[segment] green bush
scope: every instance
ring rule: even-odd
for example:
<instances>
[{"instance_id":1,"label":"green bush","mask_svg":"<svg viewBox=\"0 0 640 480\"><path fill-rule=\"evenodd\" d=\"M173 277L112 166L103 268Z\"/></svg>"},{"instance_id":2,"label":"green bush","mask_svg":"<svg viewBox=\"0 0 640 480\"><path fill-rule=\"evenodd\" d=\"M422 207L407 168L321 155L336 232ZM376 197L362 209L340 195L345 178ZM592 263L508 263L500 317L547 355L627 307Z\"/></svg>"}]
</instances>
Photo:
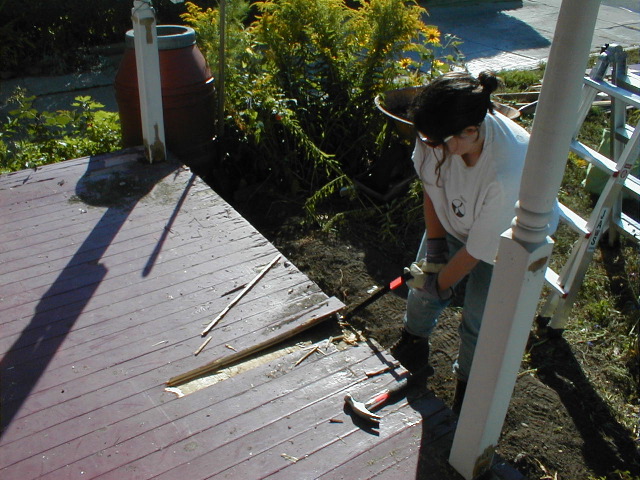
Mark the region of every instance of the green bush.
<instances>
[{"instance_id":1,"label":"green bush","mask_svg":"<svg viewBox=\"0 0 640 480\"><path fill-rule=\"evenodd\" d=\"M6 122L0 125L0 173L4 173L29 168L36 168L43 165L80 157L113 151L121 147L121 137L118 114L100 110L104 106L88 97L76 97L72 110L63 110L54 112L40 111L33 107L35 96L26 96L24 89L17 89L9 100L9 104L17 107L10 112Z\"/></svg>"},{"instance_id":2,"label":"green bush","mask_svg":"<svg viewBox=\"0 0 640 480\"><path fill-rule=\"evenodd\" d=\"M227 13L225 75L226 149L233 141L244 146L245 155L231 154L223 168L235 169L238 175L227 175L232 178L243 178L248 185L269 178L271 183L287 190L307 194L309 212L319 220L316 210L321 200L342 188L351 186L354 176L365 171L380 154L387 119L375 108L374 99L379 93L409 85L421 84L449 69L456 61L456 38L441 35L437 28L423 24L424 10L415 1L393 0L370 0L353 9L341 0L273 0L253 3L257 9L255 20L247 25L248 1L229 2ZM182 18L197 31L199 44L214 72L218 72L219 10L187 4L188 13ZM444 56L445 48L454 53Z\"/></svg>"}]
</instances>

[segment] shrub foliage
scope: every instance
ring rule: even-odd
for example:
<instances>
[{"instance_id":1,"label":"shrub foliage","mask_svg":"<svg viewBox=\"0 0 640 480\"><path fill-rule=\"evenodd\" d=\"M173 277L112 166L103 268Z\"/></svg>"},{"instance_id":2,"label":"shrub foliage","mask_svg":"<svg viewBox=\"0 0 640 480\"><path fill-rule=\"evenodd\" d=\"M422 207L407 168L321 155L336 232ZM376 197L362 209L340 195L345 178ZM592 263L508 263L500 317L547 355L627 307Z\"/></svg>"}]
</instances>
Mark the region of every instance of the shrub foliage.
<instances>
[{"instance_id":1,"label":"shrub foliage","mask_svg":"<svg viewBox=\"0 0 640 480\"><path fill-rule=\"evenodd\" d=\"M457 60L455 38L441 35L437 28L424 23L425 10L414 1L394 0L370 0L353 9L341 0L270 0L253 3L255 11L254 21L246 22L251 7L248 1L229 2L226 12L224 97L226 144L241 143L245 149L245 155L234 154L222 167L236 170L242 175L227 175L251 184L268 177L271 183L286 191L301 192L308 194L308 209L314 216L319 202L339 189L350 187L354 176L365 171L379 155L386 121L373 103L377 94L404 86L422 83L450 68ZM183 19L195 29L199 36L199 44L214 72L219 70L220 11L216 8L203 9L189 2Z\"/></svg>"},{"instance_id":2,"label":"shrub foliage","mask_svg":"<svg viewBox=\"0 0 640 480\"><path fill-rule=\"evenodd\" d=\"M24 89L17 89L8 102L14 107L5 123L0 123L0 174L27 168L36 168L43 165L80 157L113 151L121 147L121 136L117 113L99 110L104 106L88 97L82 96L76 97L72 110L62 110L54 112L38 111L33 105L35 97L26 95Z\"/></svg>"}]
</instances>

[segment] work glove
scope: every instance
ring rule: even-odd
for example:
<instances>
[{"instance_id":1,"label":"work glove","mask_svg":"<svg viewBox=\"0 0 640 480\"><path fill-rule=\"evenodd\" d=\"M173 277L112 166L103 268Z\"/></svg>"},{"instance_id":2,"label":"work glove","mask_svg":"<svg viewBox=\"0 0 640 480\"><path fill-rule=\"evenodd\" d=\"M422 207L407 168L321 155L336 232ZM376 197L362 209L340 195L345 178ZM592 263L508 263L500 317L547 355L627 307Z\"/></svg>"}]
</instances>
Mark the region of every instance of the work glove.
<instances>
[{"instance_id":1,"label":"work glove","mask_svg":"<svg viewBox=\"0 0 640 480\"><path fill-rule=\"evenodd\" d=\"M442 301L450 299L452 295L452 288L440 291L437 284L438 273L444 264L438 267L436 272L430 271L426 271L433 268L433 264L429 264L426 259L421 261L412 263L410 266L405 268L403 272L411 274L412 277L406 283L408 286L424 293L431 298L437 300Z\"/></svg>"},{"instance_id":2,"label":"work glove","mask_svg":"<svg viewBox=\"0 0 640 480\"><path fill-rule=\"evenodd\" d=\"M439 238L428 238L426 247L427 251L426 256L426 262L430 265L426 271L432 271L436 273L447 263L448 257L448 245L445 237Z\"/></svg>"}]
</instances>

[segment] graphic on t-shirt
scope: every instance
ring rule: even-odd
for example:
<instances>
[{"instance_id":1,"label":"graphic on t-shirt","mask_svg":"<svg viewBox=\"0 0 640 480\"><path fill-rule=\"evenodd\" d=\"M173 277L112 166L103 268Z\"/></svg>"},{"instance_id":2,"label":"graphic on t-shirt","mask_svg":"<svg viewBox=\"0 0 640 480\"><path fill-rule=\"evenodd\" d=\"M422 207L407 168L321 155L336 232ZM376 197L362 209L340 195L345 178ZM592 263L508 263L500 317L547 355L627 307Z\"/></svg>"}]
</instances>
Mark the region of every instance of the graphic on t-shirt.
<instances>
[{"instance_id":1,"label":"graphic on t-shirt","mask_svg":"<svg viewBox=\"0 0 640 480\"><path fill-rule=\"evenodd\" d=\"M465 206L463 201L459 199L456 199L451 202L451 207L454 213L457 217L461 218L465 216Z\"/></svg>"}]
</instances>

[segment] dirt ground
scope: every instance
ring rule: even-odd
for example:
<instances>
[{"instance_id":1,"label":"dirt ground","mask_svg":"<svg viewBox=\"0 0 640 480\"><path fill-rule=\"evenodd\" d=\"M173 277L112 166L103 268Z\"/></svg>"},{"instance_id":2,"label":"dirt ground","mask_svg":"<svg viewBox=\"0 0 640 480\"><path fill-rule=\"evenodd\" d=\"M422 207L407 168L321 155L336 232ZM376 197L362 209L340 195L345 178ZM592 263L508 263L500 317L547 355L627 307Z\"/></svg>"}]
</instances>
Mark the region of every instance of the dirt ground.
<instances>
[{"instance_id":1,"label":"dirt ground","mask_svg":"<svg viewBox=\"0 0 640 480\"><path fill-rule=\"evenodd\" d=\"M628 480L640 478L640 465L637 438L617 420L613 409L602 396L607 379L597 373L599 365L609 360L585 344L571 345L563 338L550 338L533 328L529 344L527 362L521 368L500 441L498 454L530 479L566 480L571 479L615 479ZM324 233L302 227L302 208L293 200L281 198L264 201L260 192L255 192L239 201L232 201L235 207L301 270L321 287L326 294L336 296L348 305L364 298L372 287L384 284L397 276L413 260L421 234L420 224L398 228L398 243L383 242L374 225L351 224L348 232L338 235ZM450 368L458 349L457 327L460 317L460 305L454 301L454 306L447 309L432 338L432 364L437 372L428 385L440 399L451 406L455 382ZM399 336L405 306L406 290L403 286L400 291L386 295L349 320L353 326L385 347L389 347Z\"/></svg>"}]
</instances>

